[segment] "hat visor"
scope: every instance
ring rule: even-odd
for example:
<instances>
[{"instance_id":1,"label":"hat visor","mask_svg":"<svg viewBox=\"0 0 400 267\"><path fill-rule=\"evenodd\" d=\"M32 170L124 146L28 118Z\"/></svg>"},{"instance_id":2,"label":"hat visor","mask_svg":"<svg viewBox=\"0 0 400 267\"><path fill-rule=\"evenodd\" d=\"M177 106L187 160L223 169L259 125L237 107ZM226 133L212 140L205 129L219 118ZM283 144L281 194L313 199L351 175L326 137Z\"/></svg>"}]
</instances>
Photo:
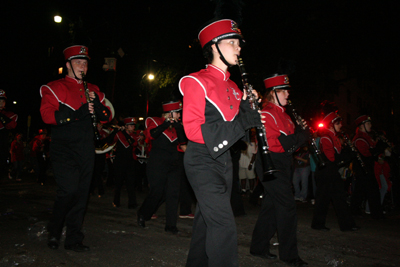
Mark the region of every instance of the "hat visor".
<instances>
[{"instance_id":1,"label":"hat visor","mask_svg":"<svg viewBox=\"0 0 400 267\"><path fill-rule=\"evenodd\" d=\"M284 88L291 88L291 86L289 85L280 85L278 86L277 86L270 88L267 89L271 90L276 90L281 89L288 90Z\"/></svg>"},{"instance_id":2,"label":"hat visor","mask_svg":"<svg viewBox=\"0 0 400 267\"><path fill-rule=\"evenodd\" d=\"M76 56L72 56L67 59L67 60L78 59L83 59L90 60L90 57L85 55L74 55Z\"/></svg>"}]
</instances>

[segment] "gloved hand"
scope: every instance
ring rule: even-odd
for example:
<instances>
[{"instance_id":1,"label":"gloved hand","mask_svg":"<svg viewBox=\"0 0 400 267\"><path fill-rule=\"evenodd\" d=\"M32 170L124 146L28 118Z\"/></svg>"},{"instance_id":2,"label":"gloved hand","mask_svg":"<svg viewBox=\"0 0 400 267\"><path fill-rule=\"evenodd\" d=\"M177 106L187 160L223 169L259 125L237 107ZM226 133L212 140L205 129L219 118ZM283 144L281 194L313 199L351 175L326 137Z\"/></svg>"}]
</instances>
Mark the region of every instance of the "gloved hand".
<instances>
[{"instance_id":1,"label":"gloved hand","mask_svg":"<svg viewBox=\"0 0 400 267\"><path fill-rule=\"evenodd\" d=\"M262 125L261 121L261 117L259 113L255 110L249 109L248 111L239 113L239 115L237 118L237 119L240 124L244 129L245 130L256 127L261 127Z\"/></svg>"},{"instance_id":2,"label":"gloved hand","mask_svg":"<svg viewBox=\"0 0 400 267\"><path fill-rule=\"evenodd\" d=\"M5 115L1 113L0 114L0 120L3 124L4 125L10 123L8 122L12 122L10 121L12 120Z\"/></svg>"},{"instance_id":3,"label":"gloved hand","mask_svg":"<svg viewBox=\"0 0 400 267\"><path fill-rule=\"evenodd\" d=\"M59 108L59 110L55 112L55 119L57 124L60 125L72 122L78 119L78 120L82 119L89 114L88 105L87 103L83 104L79 109L75 111L70 108L64 104L60 103Z\"/></svg>"}]
</instances>

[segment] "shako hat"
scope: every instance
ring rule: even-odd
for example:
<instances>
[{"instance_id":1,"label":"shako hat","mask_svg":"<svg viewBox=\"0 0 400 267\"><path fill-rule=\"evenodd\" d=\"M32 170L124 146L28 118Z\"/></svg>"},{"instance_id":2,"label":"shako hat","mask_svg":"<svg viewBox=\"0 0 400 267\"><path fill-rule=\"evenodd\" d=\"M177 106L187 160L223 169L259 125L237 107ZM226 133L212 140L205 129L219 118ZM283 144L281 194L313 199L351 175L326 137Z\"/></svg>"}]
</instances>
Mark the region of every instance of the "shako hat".
<instances>
[{"instance_id":1,"label":"shako hat","mask_svg":"<svg viewBox=\"0 0 400 267\"><path fill-rule=\"evenodd\" d=\"M207 44L211 42L212 43L216 43L221 40L230 38L239 39L242 41L244 41L240 30L236 22L230 19L221 19L223 20L218 20L211 23L206 26L199 32L198 37L200 41L202 48Z\"/></svg>"},{"instance_id":2,"label":"shako hat","mask_svg":"<svg viewBox=\"0 0 400 267\"><path fill-rule=\"evenodd\" d=\"M133 117L128 117L123 120L123 121L125 125L132 125L136 124L136 119Z\"/></svg>"},{"instance_id":3,"label":"shako hat","mask_svg":"<svg viewBox=\"0 0 400 267\"><path fill-rule=\"evenodd\" d=\"M166 102L162 104L163 111L164 113L169 112L179 111L182 110L182 102L180 101L169 101L171 102Z\"/></svg>"},{"instance_id":4,"label":"shako hat","mask_svg":"<svg viewBox=\"0 0 400 267\"><path fill-rule=\"evenodd\" d=\"M66 61L79 58L85 59L89 60L90 58L88 52L88 47L81 45L75 45L73 46L67 47L63 52Z\"/></svg>"},{"instance_id":5,"label":"shako hat","mask_svg":"<svg viewBox=\"0 0 400 267\"><path fill-rule=\"evenodd\" d=\"M288 75L284 74L281 75L277 74L273 74L272 76L265 79L264 80L264 84L266 89L273 90L286 88L290 87Z\"/></svg>"},{"instance_id":6,"label":"shako hat","mask_svg":"<svg viewBox=\"0 0 400 267\"><path fill-rule=\"evenodd\" d=\"M359 116L358 118L356 118L355 122L356 126L358 126L364 123L369 121L370 122L371 122L371 118L369 116L365 115L363 115Z\"/></svg>"},{"instance_id":7,"label":"shako hat","mask_svg":"<svg viewBox=\"0 0 400 267\"><path fill-rule=\"evenodd\" d=\"M4 90L0 90L0 99L7 99L6 94Z\"/></svg>"},{"instance_id":8,"label":"shako hat","mask_svg":"<svg viewBox=\"0 0 400 267\"><path fill-rule=\"evenodd\" d=\"M334 124L337 121L339 121L343 119L335 112L331 112L325 116L322 121L324 125L329 126L330 124Z\"/></svg>"}]
</instances>

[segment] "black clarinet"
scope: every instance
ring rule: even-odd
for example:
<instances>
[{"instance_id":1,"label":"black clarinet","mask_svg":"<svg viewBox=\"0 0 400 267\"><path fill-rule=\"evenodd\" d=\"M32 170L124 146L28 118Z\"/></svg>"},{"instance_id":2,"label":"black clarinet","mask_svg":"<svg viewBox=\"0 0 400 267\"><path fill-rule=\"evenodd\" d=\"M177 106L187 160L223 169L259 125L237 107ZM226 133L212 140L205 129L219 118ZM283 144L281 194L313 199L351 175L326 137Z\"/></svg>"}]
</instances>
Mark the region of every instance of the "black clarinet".
<instances>
[{"instance_id":1,"label":"black clarinet","mask_svg":"<svg viewBox=\"0 0 400 267\"><path fill-rule=\"evenodd\" d=\"M344 140L352 151L355 152L356 152L356 156L359 163L362 168L362 170L366 173L364 174L368 174L368 172L366 168L365 164L362 159L357 149L353 144L346 133L343 131L341 131L342 135Z\"/></svg>"},{"instance_id":2,"label":"black clarinet","mask_svg":"<svg viewBox=\"0 0 400 267\"><path fill-rule=\"evenodd\" d=\"M317 156L318 162L319 167L323 168L326 164L326 162L325 160L322 156L322 154L316 143L315 138L314 139L312 135L310 137L310 143L314 153ZM292 114L297 124L304 130L306 130L306 126L304 125L302 117L297 113L290 100L288 100L288 106L290 106L292 110Z\"/></svg>"},{"instance_id":3,"label":"black clarinet","mask_svg":"<svg viewBox=\"0 0 400 267\"><path fill-rule=\"evenodd\" d=\"M273 173L280 170L275 169L269 150L268 151L269 146L267 141L266 132L264 125L256 128L256 133L258 144L259 151L261 155L262 164L263 170L263 174L262 181L270 181L276 178ZM238 64L242 79L244 90L247 94L247 98L249 99L250 105L253 110L259 110L257 100L252 92L253 88L248 82L247 78L248 74L245 70L242 58L238 56Z\"/></svg>"},{"instance_id":4,"label":"black clarinet","mask_svg":"<svg viewBox=\"0 0 400 267\"><path fill-rule=\"evenodd\" d=\"M94 138L96 142L100 141L101 137L97 128L97 117L94 111L91 115L92 122L94 133ZM81 75L85 91L85 93L86 99L88 103L92 103L93 101L90 99L89 94L89 90L87 84L86 77L84 73L85 72L81 72Z\"/></svg>"}]
</instances>

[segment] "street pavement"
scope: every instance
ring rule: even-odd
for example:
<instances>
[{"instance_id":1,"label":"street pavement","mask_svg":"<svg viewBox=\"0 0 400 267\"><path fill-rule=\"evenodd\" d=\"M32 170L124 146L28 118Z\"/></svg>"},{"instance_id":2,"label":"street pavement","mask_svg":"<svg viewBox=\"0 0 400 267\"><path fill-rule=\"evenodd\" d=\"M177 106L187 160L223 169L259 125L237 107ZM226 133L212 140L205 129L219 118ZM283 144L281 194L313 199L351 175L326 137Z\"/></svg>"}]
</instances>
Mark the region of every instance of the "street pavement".
<instances>
[{"instance_id":1,"label":"street pavement","mask_svg":"<svg viewBox=\"0 0 400 267\"><path fill-rule=\"evenodd\" d=\"M123 189L120 209L112 206L112 188L106 188L106 194L100 198L96 195L90 197L83 229L85 235L84 244L90 246L90 252L79 253L65 250L62 243L58 250L50 250L46 244L47 233L46 226L51 214L56 188L53 178L49 177L47 183L43 186L36 183L32 174L26 173L21 182L8 179L0 180L0 266L133 266L143 267L176 266L184 266L189 248L193 219L178 219L179 235L164 232L165 220L165 208L163 204L156 213L159 218L146 222L146 229L138 227L136 220L136 209L128 209L127 194ZM390 211L384 220L376 221L365 215L356 218L357 223L362 229L356 232L341 232L338 228L337 219L332 206L328 215L327 227L332 228L328 233L310 229L313 207L309 201L308 203L297 203L298 221L298 241L299 255L311 266L383 266L400 266L400 233L399 229L400 215L396 210ZM261 207L250 205L246 194L243 198L247 215L236 218L238 238L239 266L251 267L264 266L287 266L278 260L265 260L249 254L252 231ZM143 200L147 191L137 192L139 205ZM278 254L278 244L274 244L270 253ZM275 235L271 243L279 243Z\"/></svg>"}]
</instances>

